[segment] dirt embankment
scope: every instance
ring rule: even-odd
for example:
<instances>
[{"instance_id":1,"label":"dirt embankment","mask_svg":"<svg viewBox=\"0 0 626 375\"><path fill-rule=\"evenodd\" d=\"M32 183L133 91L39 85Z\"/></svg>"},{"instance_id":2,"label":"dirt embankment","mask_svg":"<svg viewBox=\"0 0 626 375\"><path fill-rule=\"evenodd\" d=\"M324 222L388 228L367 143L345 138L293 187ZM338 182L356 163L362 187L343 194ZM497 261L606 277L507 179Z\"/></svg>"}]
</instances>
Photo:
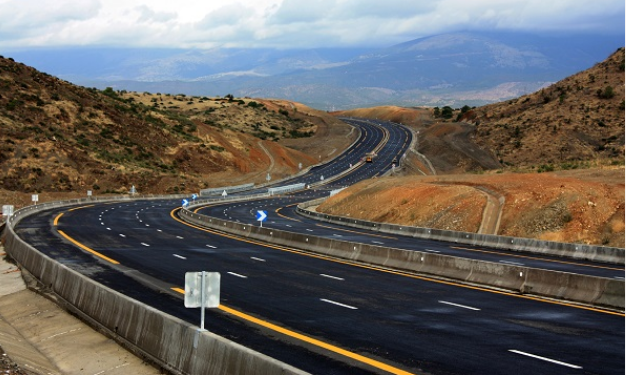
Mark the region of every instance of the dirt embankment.
<instances>
[{"instance_id":1,"label":"dirt embankment","mask_svg":"<svg viewBox=\"0 0 626 375\"><path fill-rule=\"evenodd\" d=\"M318 210L327 213L395 224L474 232L478 232L483 220L483 212L487 203L486 191L505 197L497 234L517 237L534 238L553 241L624 247L624 167L609 169L595 169L546 173L507 173L483 175L457 175L394 177L367 180L341 192L321 205Z\"/></svg>"}]
</instances>

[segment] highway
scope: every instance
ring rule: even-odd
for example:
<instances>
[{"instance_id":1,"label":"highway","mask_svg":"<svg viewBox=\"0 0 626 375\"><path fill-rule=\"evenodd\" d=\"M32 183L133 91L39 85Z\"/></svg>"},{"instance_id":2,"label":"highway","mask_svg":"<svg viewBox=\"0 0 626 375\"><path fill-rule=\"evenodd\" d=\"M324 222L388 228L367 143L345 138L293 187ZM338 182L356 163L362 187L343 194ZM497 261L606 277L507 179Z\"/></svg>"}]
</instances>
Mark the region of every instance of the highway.
<instances>
[{"instance_id":1,"label":"highway","mask_svg":"<svg viewBox=\"0 0 626 375\"><path fill-rule=\"evenodd\" d=\"M46 211L26 218L16 228L17 233L42 252L108 286L166 312L199 325L199 310L184 308L179 290L184 287L184 272L205 270L222 273L221 306L207 312L206 329L314 374L499 374L522 373L551 374L622 374L624 370L624 314L544 300L352 264L305 253L299 250L259 243L192 226L176 218L181 202L172 200L140 201L104 204L90 204ZM446 245L420 243L416 239L388 238L307 221L291 212L294 203L303 198L312 198L352 182L340 179L327 186L313 189L292 197L205 208L203 213L253 221L252 211L266 209L272 214L266 225L297 230L313 230L315 235L340 236L347 240L417 243L416 250L471 252ZM379 152L375 163L364 164L346 178L359 179L379 175L407 146L407 134L399 127L382 124L387 129L390 141ZM371 151L384 135L378 128L359 122L365 136L333 164L356 164L365 152ZM324 166L313 169L305 183L312 184L336 173ZM623 277L623 271L600 268L609 277ZM596 268L586 265L558 265L582 270Z\"/></svg>"},{"instance_id":2,"label":"highway","mask_svg":"<svg viewBox=\"0 0 626 375\"><path fill-rule=\"evenodd\" d=\"M242 202L231 204L216 204L194 209L198 213L223 219L256 225L254 213L260 210L268 212L268 219L263 223L265 227L300 233L307 233L315 236L339 239L346 241L454 256L513 265L595 276L613 278L623 280L625 270L624 265L606 264L588 261L563 258L552 256L497 249L440 241L429 240L375 232L327 223L322 223L308 217L297 214L295 208L296 203L307 197L306 193L301 196L297 195L272 199L265 199Z\"/></svg>"}]
</instances>

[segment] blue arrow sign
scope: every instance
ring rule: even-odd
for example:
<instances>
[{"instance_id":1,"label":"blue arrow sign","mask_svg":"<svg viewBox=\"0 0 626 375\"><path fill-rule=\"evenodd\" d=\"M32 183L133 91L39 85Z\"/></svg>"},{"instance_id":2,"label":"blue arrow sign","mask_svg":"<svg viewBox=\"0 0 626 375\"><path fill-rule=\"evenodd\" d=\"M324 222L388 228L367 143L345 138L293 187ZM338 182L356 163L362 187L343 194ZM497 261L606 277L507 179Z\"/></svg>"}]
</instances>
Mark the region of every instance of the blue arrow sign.
<instances>
[{"instance_id":1,"label":"blue arrow sign","mask_svg":"<svg viewBox=\"0 0 626 375\"><path fill-rule=\"evenodd\" d=\"M262 222L267 218L267 213L266 211L258 210L256 216L256 220Z\"/></svg>"},{"instance_id":2,"label":"blue arrow sign","mask_svg":"<svg viewBox=\"0 0 626 375\"><path fill-rule=\"evenodd\" d=\"M190 202L186 199L183 199L182 202L182 206L184 207L188 205L189 203Z\"/></svg>"},{"instance_id":3,"label":"blue arrow sign","mask_svg":"<svg viewBox=\"0 0 626 375\"><path fill-rule=\"evenodd\" d=\"M193 194L192 197L193 200L196 200L197 199L197 195L195 194Z\"/></svg>"}]
</instances>

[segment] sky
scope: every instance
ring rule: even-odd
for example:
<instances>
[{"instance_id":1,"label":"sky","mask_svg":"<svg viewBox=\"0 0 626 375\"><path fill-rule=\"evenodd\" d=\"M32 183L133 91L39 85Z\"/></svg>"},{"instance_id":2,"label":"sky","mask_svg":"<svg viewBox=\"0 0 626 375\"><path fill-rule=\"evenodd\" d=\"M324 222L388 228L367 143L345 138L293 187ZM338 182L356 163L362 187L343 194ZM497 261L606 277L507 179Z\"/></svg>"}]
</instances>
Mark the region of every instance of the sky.
<instances>
[{"instance_id":1,"label":"sky","mask_svg":"<svg viewBox=\"0 0 626 375\"><path fill-rule=\"evenodd\" d=\"M454 31L516 31L536 33L570 33L619 35L625 31L625 0L356 0L75 0L0 0L0 49L85 46L183 48L204 48L223 47L262 48L377 47L388 46L414 39Z\"/></svg>"}]
</instances>

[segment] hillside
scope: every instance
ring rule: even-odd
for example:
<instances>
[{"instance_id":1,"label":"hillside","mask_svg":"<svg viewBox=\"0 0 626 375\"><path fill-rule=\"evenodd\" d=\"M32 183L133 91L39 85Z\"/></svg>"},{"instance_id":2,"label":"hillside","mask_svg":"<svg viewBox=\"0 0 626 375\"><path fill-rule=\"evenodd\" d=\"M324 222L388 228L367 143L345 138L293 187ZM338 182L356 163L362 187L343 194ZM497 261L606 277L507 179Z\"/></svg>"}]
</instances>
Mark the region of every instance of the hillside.
<instances>
[{"instance_id":1,"label":"hillside","mask_svg":"<svg viewBox=\"0 0 626 375\"><path fill-rule=\"evenodd\" d=\"M569 77L535 93L505 102L484 106L467 112L461 116L461 121L466 121L476 125L475 140L478 145L492 151L502 163L508 166L536 166L551 169L561 167L567 169L592 160L613 160L618 163L623 163L624 151L625 90L624 85L625 54L624 48L620 48L607 59L587 70Z\"/></svg>"},{"instance_id":2,"label":"hillside","mask_svg":"<svg viewBox=\"0 0 626 375\"><path fill-rule=\"evenodd\" d=\"M515 99L480 107L455 109L449 107L421 108L406 108L391 106L376 107L334 112L338 116L348 116L378 118L405 124L419 133L419 152L429 158L438 173L453 173L476 172L498 169L544 171L583 168L600 164L624 165L625 125L624 98L624 48L620 48L603 62L534 93Z\"/></svg>"},{"instance_id":3,"label":"hillside","mask_svg":"<svg viewBox=\"0 0 626 375\"><path fill-rule=\"evenodd\" d=\"M446 117L446 108L417 108L379 107L337 112L338 115L378 118L402 123L414 129L418 136L417 151L425 156L438 176L420 176L434 174L426 164L412 152L403 163L402 175L363 182L343 191L319 207L319 211L370 220L425 227L533 238L565 242L585 243L624 247L624 49L620 48L605 61L535 93L517 99L476 108L448 109ZM485 226L487 217L501 216L499 223Z\"/></svg>"},{"instance_id":4,"label":"hillside","mask_svg":"<svg viewBox=\"0 0 626 375\"><path fill-rule=\"evenodd\" d=\"M350 127L325 114L289 102L232 98L188 97L182 94L139 94L107 89L102 91L76 86L8 58L0 58L0 198L4 204L22 205L29 204L32 193L40 193L42 202L48 195L63 196L85 196L89 189L96 195L111 193L127 193L134 185L139 193L196 193L203 188L224 186L244 182L265 182L266 174L270 172L273 180L298 173L300 165L304 168L332 157L351 142L354 136ZM335 142L327 142L331 133ZM309 151L313 146L317 149L314 154Z\"/></svg>"}]
</instances>

